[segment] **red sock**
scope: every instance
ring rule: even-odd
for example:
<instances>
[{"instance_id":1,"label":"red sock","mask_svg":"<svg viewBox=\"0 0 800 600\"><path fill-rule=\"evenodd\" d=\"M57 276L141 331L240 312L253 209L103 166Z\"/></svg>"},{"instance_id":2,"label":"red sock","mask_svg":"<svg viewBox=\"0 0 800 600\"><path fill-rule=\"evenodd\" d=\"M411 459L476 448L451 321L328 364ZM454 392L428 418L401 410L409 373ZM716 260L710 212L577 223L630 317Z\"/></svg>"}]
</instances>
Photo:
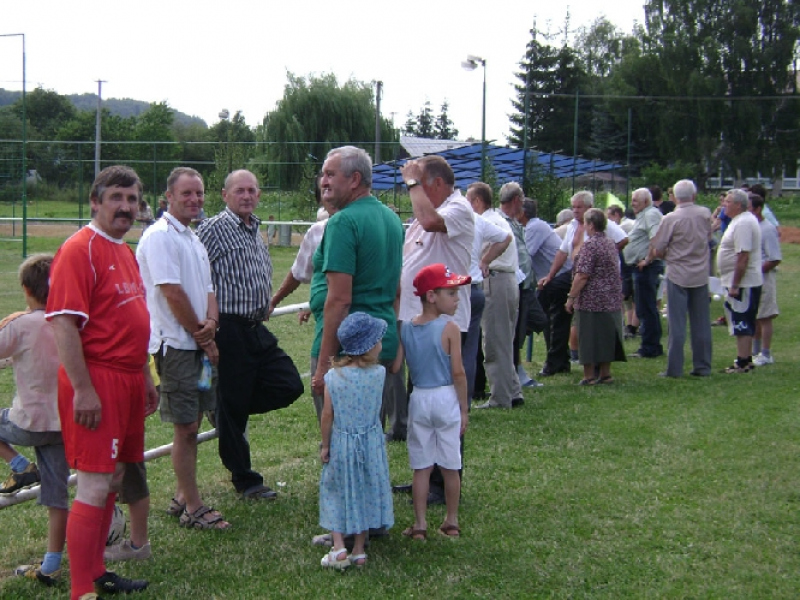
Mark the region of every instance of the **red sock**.
<instances>
[{"instance_id":1,"label":"red sock","mask_svg":"<svg viewBox=\"0 0 800 600\"><path fill-rule=\"evenodd\" d=\"M96 574L97 568L97 545L103 522L105 509L92 506L76 500L72 505L67 522L67 548L70 562L71 600L78 600L81 595L94 592L94 580L103 573ZM103 562L100 566L104 572Z\"/></svg>"},{"instance_id":2,"label":"red sock","mask_svg":"<svg viewBox=\"0 0 800 600\"><path fill-rule=\"evenodd\" d=\"M98 533L98 540L96 560L97 570L93 580L98 578L104 574L106 570L103 556L110 526L113 516L116 497L116 492L108 494L100 531Z\"/></svg>"}]
</instances>

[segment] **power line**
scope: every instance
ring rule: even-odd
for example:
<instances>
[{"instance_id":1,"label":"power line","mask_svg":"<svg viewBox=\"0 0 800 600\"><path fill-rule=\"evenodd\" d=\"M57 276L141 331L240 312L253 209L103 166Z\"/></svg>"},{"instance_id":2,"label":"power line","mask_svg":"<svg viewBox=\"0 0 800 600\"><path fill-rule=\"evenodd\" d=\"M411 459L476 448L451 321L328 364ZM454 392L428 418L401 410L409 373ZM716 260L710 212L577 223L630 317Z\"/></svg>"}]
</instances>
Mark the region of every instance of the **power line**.
<instances>
[{"instance_id":1,"label":"power line","mask_svg":"<svg viewBox=\"0 0 800 600\"><path fill-rule=\"evenodd\" d=\"M794 94L771 96L651 96L629 95L593 94L585 94L581 93L579 98L586 99L645 100L652 101L738 101L742 100L753 101L757 101L797 99L800 100L800 94ZM528 94L532 97L547 98L563 97L566 98L575 98L575 94L557 93L532 93Z\"/></svg>"}]
</instances>

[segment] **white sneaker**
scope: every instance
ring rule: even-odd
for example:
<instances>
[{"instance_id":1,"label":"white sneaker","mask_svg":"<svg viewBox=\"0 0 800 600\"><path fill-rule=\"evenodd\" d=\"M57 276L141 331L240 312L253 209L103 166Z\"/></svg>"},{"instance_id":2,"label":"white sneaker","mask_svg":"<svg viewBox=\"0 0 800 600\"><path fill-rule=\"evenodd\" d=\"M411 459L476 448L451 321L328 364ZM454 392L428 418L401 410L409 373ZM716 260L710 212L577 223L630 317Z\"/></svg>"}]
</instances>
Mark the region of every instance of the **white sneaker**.
<instances>
[{"instance_id":1,"label":"white sneaker","mask_svg":"<svg viewBox=\"0 0 800 600\"><path fill-rule=\"evenodd\" d=\"M107 547L104 552L104 560L109 561L144 560L151 558L151 546L149 542L137 549L132 548L130 540L126 539L120 543Z\"/></svg>"},{"instance_id":2,"label":"white sneaker","mask_svg":"<svg viewBox=\"0 0 800 600\"><path fill-rule=\"evenodd\" d=\"M774 364L774 359L771 355L767 356L760 354L753 358L753 363L758 366L766 366L764 365Z\"/></svg>"}]
</instances>

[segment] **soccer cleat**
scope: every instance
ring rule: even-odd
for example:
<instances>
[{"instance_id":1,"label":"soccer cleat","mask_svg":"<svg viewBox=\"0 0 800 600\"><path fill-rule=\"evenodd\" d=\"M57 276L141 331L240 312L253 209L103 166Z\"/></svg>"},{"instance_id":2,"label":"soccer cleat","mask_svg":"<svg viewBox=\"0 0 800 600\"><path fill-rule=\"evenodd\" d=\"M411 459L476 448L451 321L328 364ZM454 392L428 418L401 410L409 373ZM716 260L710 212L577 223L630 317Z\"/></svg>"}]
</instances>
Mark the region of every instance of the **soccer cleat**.
<instances>
[{"instance_id":1,"label":"soccer cleat","mask_svg":"<svg viewBox=\"0 0 800 600\"><path fill-rule=\"evenodd\" d=\"M774 359L771 355L767 356L763 355L764 354L759 354L753 358L753 363L757 366L763 366L767 365L774 364Z\"/></svg>"},{"instance_id":2,"label":"soccer cleat","mask_svg":"<svg viewBox=\"0 0 800 600\"><path fill-rule=\"evenodd\" d=\"M41 564L36 565L21 565L15 569L14 574L39 581L47 586L52 586L58 583L60 578L61 570L58 569L48 574L43 573L41 569Z\"/></svg>"},{"instance_id":3,"label":"soccer cleat","mask_svg":"<svg viewBox=\"0 0 800 600\"><path fill-rule=\"evenodd\" d=\"M141 547L136 549L133 548L130 540L125 540L120 543L107 547L104 552L104 560L109 561L144 560L149 559L152 555L150 542L148 542Z\"/></svg>"},{"instance_id":4,"label":"soccer cleat","mask_svg":"<svg viewBox=\"0 0 800 600\"><path fill-rule=\"evenodd\" d=\"M95 589L98 594L103 593L113 594L122 592L123 593L138 592L147 588L148 582L144 580L135 580L122 577L111 571L106 571L103 575L94 581Z\"/></svg>"},{"instance_id":5,"label":"soccer cleat","mask_svg":"<svg viewBox=\"0 0 800 600\"><path fill-rule=\"evenodd\" d=\"M38 469L35 463L30 463L26 469L20 473L12 473L4 483L0 490L0 494L12 494L20 490L31 487L39 483L41 479Z\"/></svg>"}]
</instances>

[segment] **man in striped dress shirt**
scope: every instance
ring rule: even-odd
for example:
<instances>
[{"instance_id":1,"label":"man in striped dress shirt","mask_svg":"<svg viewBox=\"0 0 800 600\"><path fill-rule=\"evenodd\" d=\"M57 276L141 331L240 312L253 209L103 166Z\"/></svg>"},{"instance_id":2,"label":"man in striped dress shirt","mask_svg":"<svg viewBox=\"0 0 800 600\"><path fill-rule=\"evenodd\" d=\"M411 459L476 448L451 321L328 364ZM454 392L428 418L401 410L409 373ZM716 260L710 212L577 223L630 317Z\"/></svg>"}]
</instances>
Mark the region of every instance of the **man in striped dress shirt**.
<instances>
[{"instance_id":1,"label":"man in striped dress shirt","mask_svg":"<svg viewBox=\"0 0 800 600\"><path fill-rule=\"evenodd\" d=\"M228 174L222 192L226 207L217 215L205 221L198 227L197 234L208 252L220 313L220 321L216 341L220 354L216 425L219 437L219 453L224 466L231 472L233 485L243 498L271 500L278 495L263 483L263 476L251 468L250 449L245 433L249 416L287 407L305 391L293 361L281 349L276 338L264 325L270 301L272 266L268 249L259 232L260 221L254 213L261 192L256 177L250 171L240 170Z\"/></svg>"}]
</instances>

